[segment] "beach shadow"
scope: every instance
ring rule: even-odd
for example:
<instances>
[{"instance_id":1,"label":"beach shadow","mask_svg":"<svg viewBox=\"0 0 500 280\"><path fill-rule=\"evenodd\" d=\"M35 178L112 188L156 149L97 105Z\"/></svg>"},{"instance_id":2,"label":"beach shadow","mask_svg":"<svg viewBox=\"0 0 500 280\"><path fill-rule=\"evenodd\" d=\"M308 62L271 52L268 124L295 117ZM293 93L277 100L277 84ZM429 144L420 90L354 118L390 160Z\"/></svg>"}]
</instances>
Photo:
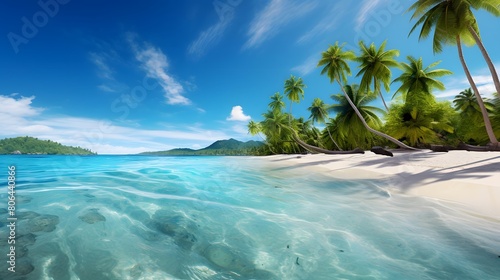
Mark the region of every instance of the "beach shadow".
<instances>
[{"instance_id":1,"label":"beach shadow","mask_svg":"<svg viewBox=\"0 0 500 280\"><path fill-rule=\"evenodd\" d=\"M382 157L357 163L355 166L365 166L388 167L392 167L411 162L413 163L426 160L430 158L437 157L440 155L438 154L422 153L414 152L409 153L399 153L392 158L386 157Z\"/></svg>"},{"instance_id":2,"label":"beach shadow","mask_svg":"<svg viewBox=\"0 0 500 280\"><path fill-rule=\"evenodd\" d=\"M344 160L355 157L355 156L346 157L344 156L340 158L333 158L336 156L332 154L332 158L327 160L317 161L310 162L296 163L290 166L284 166L271 169L273 171L291 170L294 169L306 167L316 166L323 165L333 162L341 160Z\"/></svg>"},{"instance_id":3,"label":"beach shadow","mask_svg":"<svg viewBox=\"0 0 500 280\"><path fill-rule=\"evenodd\" d=\"M272 162L278 162L290 160L294 159L298 159L302 158L302 155L294 155L296 156L291 156L286 158L282 158L270 160Z\"/></svg>"},{"instance_id":4,"label":"beach shadow","mask_svg":"<svg viewBox=\"0 0 500 280\"><path fill-rule=\"evenodd\" d=\"M490 158L492 159L483 160L471 163L445 168L436 168L416 173L412 172L402 172L389 179L388 180L391 185L396 187L403 192L408 192L412 189L427 184L460 180L468 179L466 180L482 179L487 178L492 176L500 171L500 166L495 162L478 166L470 167L466 167L475 163L490 161L497 158ZM462 169L456 169L458 168L464 168Z\"/></svg>"}]
</instances>

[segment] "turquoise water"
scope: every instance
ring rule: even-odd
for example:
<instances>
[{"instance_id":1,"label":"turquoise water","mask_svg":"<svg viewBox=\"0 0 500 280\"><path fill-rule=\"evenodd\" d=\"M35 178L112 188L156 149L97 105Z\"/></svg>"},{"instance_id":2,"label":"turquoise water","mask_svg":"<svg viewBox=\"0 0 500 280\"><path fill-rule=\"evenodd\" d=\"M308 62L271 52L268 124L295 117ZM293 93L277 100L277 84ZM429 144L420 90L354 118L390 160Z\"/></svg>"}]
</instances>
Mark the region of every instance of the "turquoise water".
<instances>
[{"instance_id":1,"label":"turquoise water","mask_svg":"<svg viewBox=\"0 0 500 280\"><path fill-rule=\"evenodd\" d=\"M265 164L257 159L232 157L167 157L111 156L78 157L56 156L0 156L2 190L0 194L0 279L311 279L500 279L500 221L474 215L460 209L419 198L390 194L384 190L384 182L334 180L320 173ZM16 165L16 214L18 218L16 230L16 273L9 272L7 237L7 174L9 165Z\"/></svg>"}]
</instances>

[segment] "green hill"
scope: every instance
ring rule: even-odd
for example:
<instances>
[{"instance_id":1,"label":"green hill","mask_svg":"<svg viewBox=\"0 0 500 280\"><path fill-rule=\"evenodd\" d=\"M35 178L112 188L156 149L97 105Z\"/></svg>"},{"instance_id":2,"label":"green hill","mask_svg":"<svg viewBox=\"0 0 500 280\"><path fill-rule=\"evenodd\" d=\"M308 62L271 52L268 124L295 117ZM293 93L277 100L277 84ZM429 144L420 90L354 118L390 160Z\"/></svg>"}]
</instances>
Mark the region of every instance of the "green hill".
<instances>
[{"instance_id":1,"label":"green hill","mask_svg":"<svg viewBox=\"0 0 500 280\"><path fill-rule=\"evenodd\" d=\"M7 138L0 141L0 154L34 154L57 155L95 155L96 153L84 148L77 147L65 146L59 143L49 140L42 140L32 137L24 136L26 137Z\"/></svg>"},{"instance_id":2,"label":"green hill","mask_svg":"<svg viewBox=\"0 0 500 280\"><path fill-rule=\"evenodd\" d=\"M253 141L253 140L246 142L242 142L232 138L228 140L219 140L215 142L207 147L200 150L219 150L223 149L230 150L240 150L249 149L262 146L262 143L257 141Z\"/></svg>"},{"instance_id":3,"label":"green hill","mask_svg":"<svg viewBox=\"0 0 500 280\"><path fill-rule=\"evenodd\" d=\"M213 143L207 147L197 150L190 149L186 148L180 148L164 151L149 152L141 153L141 155L161 155L180 156L203 155L223 155L227 156L238 155L252 155L256 154L259 148L264 145L262 142L252 140L247 142L238 141L232 138L228 140L219 140Z\"/></svg>"}]
</instances>

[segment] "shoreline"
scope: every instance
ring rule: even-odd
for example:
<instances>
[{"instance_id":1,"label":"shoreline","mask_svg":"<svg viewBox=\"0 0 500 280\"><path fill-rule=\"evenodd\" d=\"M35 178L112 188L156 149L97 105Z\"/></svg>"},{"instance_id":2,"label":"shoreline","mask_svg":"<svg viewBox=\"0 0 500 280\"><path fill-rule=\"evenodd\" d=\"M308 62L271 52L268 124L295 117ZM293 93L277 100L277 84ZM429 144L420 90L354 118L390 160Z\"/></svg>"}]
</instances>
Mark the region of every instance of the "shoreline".
<instances>
[{"instance_id":1,"label":"shoreline","mask_svg":"<svg viewBox=\"0 0 500 280\"><path fill-rule=\"evenodd\" d=\"M394 157L381 156L368 151L364 154L338 155L315 154L301 155L277 155L262 157L255 157L269 164L302 169L340 179L369 179L380 180L388 184L383 188L389 192L422 197L459 205L469 212L495 220L500 221L500 152L481 152L451 151L447 153L432 152L428 150L420 151L394 151Z\"/></svg>"}]
</instances>

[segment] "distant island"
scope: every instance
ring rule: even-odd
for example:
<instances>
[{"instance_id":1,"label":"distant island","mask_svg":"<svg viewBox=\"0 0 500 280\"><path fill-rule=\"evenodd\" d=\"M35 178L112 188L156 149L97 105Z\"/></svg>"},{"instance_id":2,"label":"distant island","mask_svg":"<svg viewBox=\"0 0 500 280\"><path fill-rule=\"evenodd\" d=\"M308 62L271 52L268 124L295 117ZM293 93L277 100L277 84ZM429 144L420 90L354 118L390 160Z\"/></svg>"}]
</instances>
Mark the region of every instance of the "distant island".
<instances>
[{"instance_id":1,"label":"distant island","mask_svg":"<svg viewBox=\"0 0 500 280\"><path fill-rule=\"evenodd\" d=\"M253 141L253 140L245 142L239 141L233 138L226 140L219 140L204 148L198 150L186 148L180 148L163 151L148 152L140 153L140 155L148 155L171 156L189 156L193 155L216 156L236 156L255 155L259 155L262 147L264 146L264 143L257 141Z\"/></svg>"},{"instance_id":2,"label":"distant island","mask_svg":"<svg viewBox=\"0 0 500 280\"><path fill-rule=\"evenodd\" d=\"M34 155L97 155L90 150L79 147L75 147L67 146L61 144L50 140L42 140L32 137L26 136L24 137L8 138L0 140L0 154L4 155L9 154L14 154L19 155L23 154Z\"/></svg>"}]
</instances>

